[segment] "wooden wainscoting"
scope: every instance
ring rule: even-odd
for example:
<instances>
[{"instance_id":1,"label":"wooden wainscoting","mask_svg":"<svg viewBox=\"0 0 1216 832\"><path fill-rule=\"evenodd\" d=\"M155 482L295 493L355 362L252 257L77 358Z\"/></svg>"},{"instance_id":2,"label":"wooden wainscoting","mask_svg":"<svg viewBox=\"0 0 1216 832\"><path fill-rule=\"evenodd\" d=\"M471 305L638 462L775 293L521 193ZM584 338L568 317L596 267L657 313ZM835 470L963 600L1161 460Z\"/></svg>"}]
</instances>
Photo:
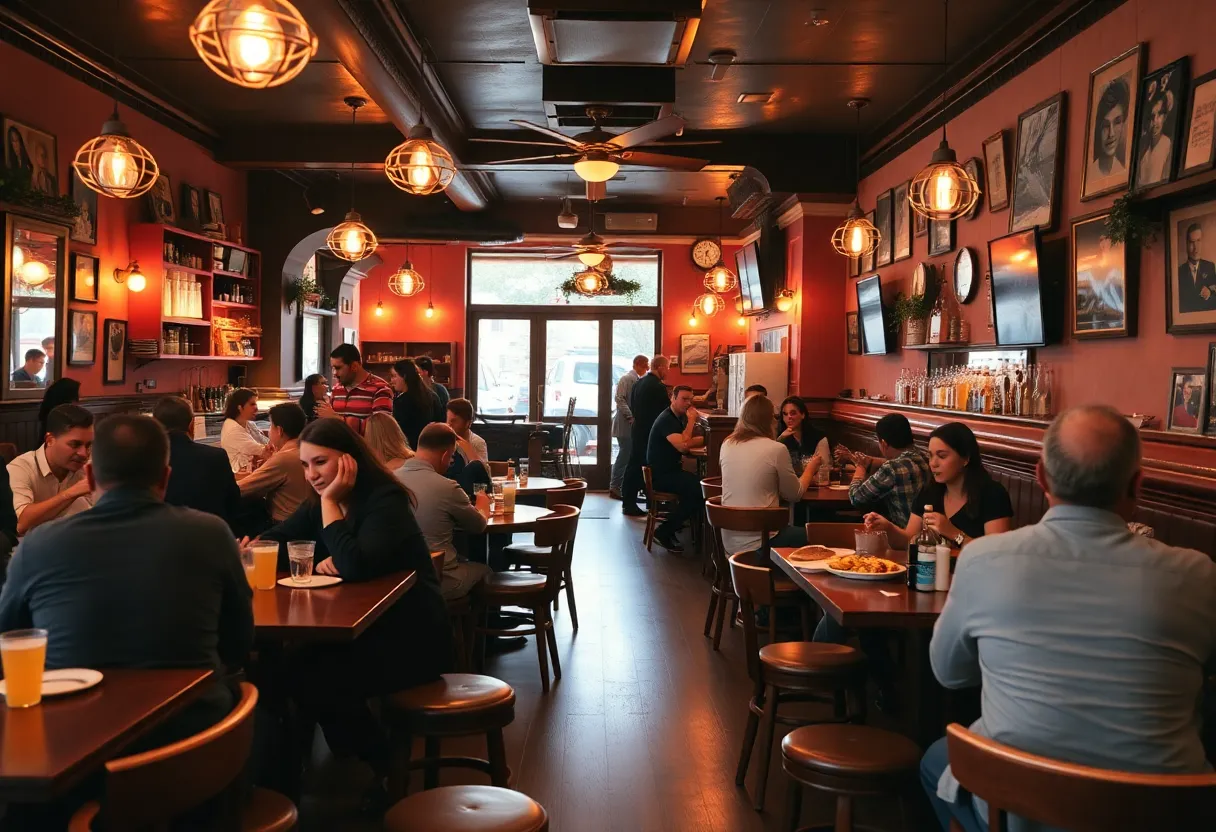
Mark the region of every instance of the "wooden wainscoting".
<instances>
[{"instance_id":1,"label":"wooden wainscoting","mask_svg":"<svg viewBox=\"0 0 1216 832\"><path fill-rule=\"evenodd\" d=\"M9 442L15 444L19 453L35 449L41 444L42 438L39 434L38 413L40 401L18 401L0 403L0 442ZM157 400L173 393L86 398L79 403L92 412L97 418L118 413L138 412L151 409Z\"/></svg>"}]
</instances>

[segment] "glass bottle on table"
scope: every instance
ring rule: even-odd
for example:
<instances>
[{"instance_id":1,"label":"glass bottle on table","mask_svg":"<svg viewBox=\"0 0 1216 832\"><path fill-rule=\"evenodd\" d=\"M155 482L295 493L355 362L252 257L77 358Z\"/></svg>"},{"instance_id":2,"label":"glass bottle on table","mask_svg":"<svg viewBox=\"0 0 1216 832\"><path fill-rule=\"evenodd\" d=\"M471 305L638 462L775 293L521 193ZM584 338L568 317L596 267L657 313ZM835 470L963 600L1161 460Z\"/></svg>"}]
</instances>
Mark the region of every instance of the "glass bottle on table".
<instances>
[{"instance_id":1,"label":"glass bottle on table","mask_svg":"<svg viewBox=\"0 0 1216 832\"><path fill-rule=\"evenodd\" d=\"M922 515L922 527L920 532L910 544L908 550L909 570L916 573L909 577L910 585L918 591L927 592L935 591L938 535L924 523ZM926 514L933 511L933 507L929 504L923 508Z\"/></svg>"}]
</instances>

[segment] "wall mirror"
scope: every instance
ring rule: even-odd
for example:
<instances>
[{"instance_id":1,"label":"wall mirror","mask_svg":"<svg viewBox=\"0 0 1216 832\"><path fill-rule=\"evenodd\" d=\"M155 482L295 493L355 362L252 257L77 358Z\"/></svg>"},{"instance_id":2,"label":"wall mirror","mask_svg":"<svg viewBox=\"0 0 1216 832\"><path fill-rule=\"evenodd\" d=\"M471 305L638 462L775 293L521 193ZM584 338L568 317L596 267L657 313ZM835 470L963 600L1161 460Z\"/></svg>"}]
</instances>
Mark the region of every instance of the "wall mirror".
<instances>
[{"instance_id":1,"label":"wall mirror","mask_svg":"<svg viewBox=\"0 0 1216 832\"><path fill-rule=\"evenodd\" d=\"M7 245L5 255L5 293L8 312L5 323L4 352L5 379L2 388L4 399L40 399L47 385L62 375L65 356L61 346L69 350L67 356L73 364L87 365L95 362L95 332L86 332L88 316L70 345L62 344L68 228L8 213L5 218Z\"/></svg>"}]
</instances>

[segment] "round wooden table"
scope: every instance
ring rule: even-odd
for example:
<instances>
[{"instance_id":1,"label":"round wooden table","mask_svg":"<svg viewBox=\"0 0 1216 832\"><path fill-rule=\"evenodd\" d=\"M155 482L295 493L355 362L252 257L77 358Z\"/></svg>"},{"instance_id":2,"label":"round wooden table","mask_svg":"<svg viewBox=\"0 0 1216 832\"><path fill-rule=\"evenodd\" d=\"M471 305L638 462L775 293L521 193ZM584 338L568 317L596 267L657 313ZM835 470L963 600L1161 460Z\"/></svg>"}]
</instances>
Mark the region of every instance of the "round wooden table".
<instances>
[{"instance_id":1,"label":"round wooden table","mask_svg":"<svg viewBox=\"0 0 1216 832\"><path fill-rule=\"evenodd\" d=\"M490 515L487 525L487 532L513 533L534 531L536 520L555 513L551 510L543 507L522 504L517 502L513 514Z\"/></svg>"},{"instance_id":2,"label":"round wooden table","mask_svg":"<svg viewBox=\"0 0 1216 832\"><path fill-rule=\"evenodd\" d=\"M567 487L565 483L562 479L534 476L530 476L526 486L520 486L517 479L515 482L517 495L532 495L543 494L550 490ZM495 482L501 481L505 482L506 479L494 478Z\"/></svg>"}]
</instances>

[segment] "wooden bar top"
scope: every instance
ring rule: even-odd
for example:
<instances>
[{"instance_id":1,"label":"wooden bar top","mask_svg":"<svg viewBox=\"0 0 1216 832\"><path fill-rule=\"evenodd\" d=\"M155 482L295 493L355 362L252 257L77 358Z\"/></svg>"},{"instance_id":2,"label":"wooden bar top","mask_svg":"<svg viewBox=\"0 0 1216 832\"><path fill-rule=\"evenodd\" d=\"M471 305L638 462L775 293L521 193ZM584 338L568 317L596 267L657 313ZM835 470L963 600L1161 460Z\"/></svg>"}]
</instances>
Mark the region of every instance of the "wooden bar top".
<instances>
[{"instance_id":1,"label":"wooden bar top","mask_svg":"<svg viewBox=\"0 0 1216 832\"><path fill-rule=\"evenodd\" d=\"M278 585L272 590L253 590L253 607L256 636L261 639L289 639L294 641L337 642L353 641L414 585L417 577L414 571L395 573L364 582L344 582L333 586L313 589L294 589ZM289 573L279 573L279 578L286 577Z\"/></svg>"},{"instance_id":2,"label":"wooden bar top","mask_svg":"<svg viewBox=\"0 0 1216 832\"><path fill-rule=\"evenodd\" d=\"M44 698L40 705L23 709L0 708L0 802L41 802L57 796L119 754L126 746L200 695L213 672L209 669L103 669L104 678L95 688L76 694Z\"/></svg>"}]
</instances>

